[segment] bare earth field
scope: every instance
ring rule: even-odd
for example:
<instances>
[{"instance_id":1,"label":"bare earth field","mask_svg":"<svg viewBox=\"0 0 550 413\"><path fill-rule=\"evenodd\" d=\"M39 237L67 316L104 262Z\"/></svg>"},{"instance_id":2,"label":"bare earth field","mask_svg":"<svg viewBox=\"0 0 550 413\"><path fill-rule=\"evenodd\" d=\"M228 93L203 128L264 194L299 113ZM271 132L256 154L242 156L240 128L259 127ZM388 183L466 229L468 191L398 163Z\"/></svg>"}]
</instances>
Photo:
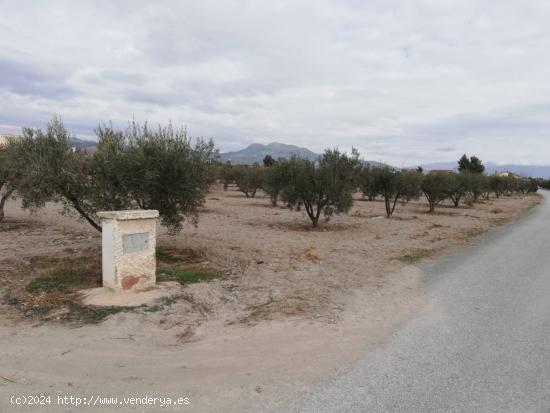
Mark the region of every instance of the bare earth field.
<instances>
[{"instance_id":1,"label":"bare earth field","mask_svg":"<svg viewBox=\"0 0 550 413\"><path fill-rule=\"evenodd\" d=\"M190 405L173 411L253 411L268 399L284 399L351 360L364 343L380 341L421 306L427 305L418 286L421 272L414 266L416 261L436 257L475 240L480 233L506 223L540 202L540 196L510 197L481 202L473 207L441 205L434 215L426 214L427 206L423 199L398 208L393 219L383 219L384 202L358 200L349 215L337 217L313 230L304 213L271 206L263 194L248 200L240 192L219 190L209 193L197 228L189 225L175 237L160 229L159 247L182 258L183 263L217 273L212 280L182 285L178 296L154 305L105 314L88 308L66 308L62 297L53 293L32 294L25 289L42 272L54 265L83 266L83 286L92 287L100 281L100 234L74 218L61 216L53 204L31 216L14 201L6 207L7 222L0 224L0 289L4 297L0 309L0 411L34 411L9 405L9 395L40 394L85 396L141 396L190 397ZM155 411L148 407L103 407L101 411ZM77 407L65 406L60 411L80 411ZM78 294L66 295L78 305Z\"/></svg>"}]
</instances>

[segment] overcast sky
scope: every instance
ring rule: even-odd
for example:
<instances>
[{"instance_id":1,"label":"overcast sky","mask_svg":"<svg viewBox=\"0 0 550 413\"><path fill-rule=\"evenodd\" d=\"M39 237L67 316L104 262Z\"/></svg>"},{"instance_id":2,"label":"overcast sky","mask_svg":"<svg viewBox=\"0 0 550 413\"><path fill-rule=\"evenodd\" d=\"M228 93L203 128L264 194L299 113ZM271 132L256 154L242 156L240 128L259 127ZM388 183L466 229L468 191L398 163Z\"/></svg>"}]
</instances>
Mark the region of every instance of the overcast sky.
<instances>
[{"instance_id":1,"label":"overcast sky","mask_svg":"<svg viewBox=\"0 0 550 413\"><path fill-rule=\"evenodd\" d=\"M250 143L284 142L304 146L319 152L325 147L358 148L367 159L385 161L396 165L453 160L464 152L497 162L550 164L550 1L431 0L373 1L361 0L255 1L46 1L0 0L0 132L18 131L21 126L44 126L55 113L61 115L66 125L79 136L90 136L98 122L111 120L123 127L128 119L187 126L190 136L212 137L222 151L239 149Z\"/></svg>"}]
</instances>

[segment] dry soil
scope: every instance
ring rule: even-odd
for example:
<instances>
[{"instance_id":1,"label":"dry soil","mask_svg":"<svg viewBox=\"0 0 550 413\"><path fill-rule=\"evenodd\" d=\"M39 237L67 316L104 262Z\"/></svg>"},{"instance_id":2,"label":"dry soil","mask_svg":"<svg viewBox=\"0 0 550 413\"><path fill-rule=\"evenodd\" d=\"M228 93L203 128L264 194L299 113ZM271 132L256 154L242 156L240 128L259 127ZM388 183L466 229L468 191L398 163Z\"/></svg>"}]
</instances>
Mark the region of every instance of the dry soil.
<instances>
[{"instance_id":1,"label":"dry soil","mask_svg":"<svg viewBox=\"0 0 550 413\"><path fill-rule=\"evenodd\" d=\"M358 199L349 215L338 216L312 230L304 212L290 211L281 206L272 206L263 194L249 200L236 190L210 192L196 228L187 224L182 232L173 237L160 228L159 245L168 248L193 249L222 276L215 280L182 286L179 298L155 307L115 313L99 324L68 324L51 317L28 317L8 304L0 304L0 411L16 411L7 399L13 394L132 396L155 395L190 398L189 411L252 411L268 398L288 398L304 382L313 382L351 361L363 345L381 340L421 306L428 305L419 286L421 273L414 264L422 259L431 259L475 240L480 233L507 223L541 201L538 196L508 197L481 202L473 207L441 205L435 214L428 214L424 200L399 205L392 219L383 218L383 202ZM54 204L31 215L13 201L6 207L7 222L0 224L0 290L22 291L33 276L31 262L42 258L100 254L100 235L73 217L60 216ZM100 411L126 411L119 407ZM139 407L130 411L155 411Z\"/></svg>"}]
</instances>

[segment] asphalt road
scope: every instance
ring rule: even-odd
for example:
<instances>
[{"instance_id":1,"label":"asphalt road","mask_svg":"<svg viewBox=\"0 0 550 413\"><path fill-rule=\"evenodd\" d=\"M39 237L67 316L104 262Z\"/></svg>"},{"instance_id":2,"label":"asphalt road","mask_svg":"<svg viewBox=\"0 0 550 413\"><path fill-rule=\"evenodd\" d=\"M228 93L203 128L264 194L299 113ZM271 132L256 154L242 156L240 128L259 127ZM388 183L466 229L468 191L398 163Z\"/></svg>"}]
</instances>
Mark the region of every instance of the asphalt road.
<instances>
[{"instance_id":1,"label":"asphalt road","mask_svg":"<svg viewBox=\"0 0 550 413\"><path fill-rule=\"evenodd\" d=\"M544 191L545 202L515 223L497 232L483 236L478 244L442 261L425 265L425 289L431 303L380 346L366 349L362 357L353 367L313 389L304 400L294 400L284 411L318 412L550 412L550 201L550 195Z\"/></svg>"}]
</instances>

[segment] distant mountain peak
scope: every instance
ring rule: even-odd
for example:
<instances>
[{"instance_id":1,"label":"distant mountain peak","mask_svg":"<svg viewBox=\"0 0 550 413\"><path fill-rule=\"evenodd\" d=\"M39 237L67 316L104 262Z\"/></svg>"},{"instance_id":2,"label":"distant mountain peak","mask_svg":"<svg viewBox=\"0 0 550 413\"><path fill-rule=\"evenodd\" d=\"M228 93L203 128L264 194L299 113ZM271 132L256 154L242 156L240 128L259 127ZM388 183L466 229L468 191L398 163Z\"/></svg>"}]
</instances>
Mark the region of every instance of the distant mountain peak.
<instances>
[{"instance_id":1,"label":"distant mountain peak","mask_svg":"<svg viewBox=\"0 0 550 413\"><path fill-rule=\"evenodd\" d=\"M298 148L300 149L304 149L308 150L305 148L301 148L295 145L287 144L276 142L272 142L263 146L265 146L268 148L274 148L278 149L279 148L294 149Z\"/></svg>"},{"instance_id":2,"label":"distant mountain peak","mask_svg":"<svg viewBox=\"0 0 550 413\"><path fill-rule=\"evenodd\" d=\"M267 144L252 143L242 150L223 153L219 154L222 161L229 161L238 164L246 164L261 163L266 155L271 155L274 159L281 158L288 158L293 155L297 155L314 161L319 155L308 149L303 147L299 147L295 145L287 144L276 142L272 142Z\"/></svg>"}]
</instances>

